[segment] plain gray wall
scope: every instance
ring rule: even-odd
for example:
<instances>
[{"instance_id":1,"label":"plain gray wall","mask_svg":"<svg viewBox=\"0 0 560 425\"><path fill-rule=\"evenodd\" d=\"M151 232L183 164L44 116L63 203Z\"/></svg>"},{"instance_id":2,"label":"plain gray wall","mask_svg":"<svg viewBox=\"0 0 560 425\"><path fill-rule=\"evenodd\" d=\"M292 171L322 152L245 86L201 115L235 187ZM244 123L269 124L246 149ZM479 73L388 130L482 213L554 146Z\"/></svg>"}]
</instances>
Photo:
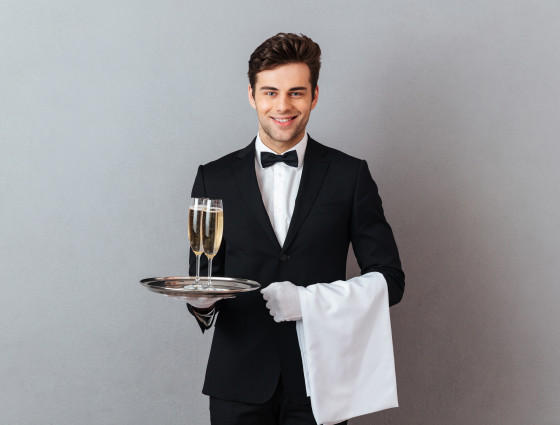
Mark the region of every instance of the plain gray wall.
<instances>
[{"instance_id":1,"label":"plain gray wall","mask_svg":"<svg viewBox=\"0 0 560 425\"><path fill-rule=\"evenodd\" d=\"M256 116L246 100L246 66L249 55L262 40L281 31L306 33L324 49L319 101L307 129L317 140L369 161L400 248L408 283L404 299L392 312L400 407L357 419L350 424L449 425L556 425L560 423L559 252L560 166L560 1L307 1L124 1L3 0L0 4L0 159L2 304L0 310L0 425L135 424L197 425L208 423L207 400L200 392L211 335L202 335L182 304L148 292L137 283L146 277L187 273L186 208L197 165L247 145L257 130ZM349 275L358 272L351 257Z\"/></svg>"}]
</instances>

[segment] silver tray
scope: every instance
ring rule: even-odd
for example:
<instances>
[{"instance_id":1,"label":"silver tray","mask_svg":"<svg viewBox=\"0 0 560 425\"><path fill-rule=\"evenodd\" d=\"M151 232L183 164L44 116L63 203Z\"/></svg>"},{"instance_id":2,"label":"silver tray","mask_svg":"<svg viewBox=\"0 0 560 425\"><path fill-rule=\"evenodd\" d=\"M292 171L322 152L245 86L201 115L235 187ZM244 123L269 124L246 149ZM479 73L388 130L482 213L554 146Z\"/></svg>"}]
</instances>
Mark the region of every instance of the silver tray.
<instances>
[{"instance_id":1,"label":"silver tray","mask_svg":"<svg viewBox=\"0 0 560 425\"><path fill-rule=\"evenodd\" d=\"M151 291L175 298L185 298L189 296L206 297L222 297L228 295L234 296L239 293L252 291L260 288L260 284L254 281L244 279L221 277L212 277L212 287L196 287L195 283L195 277L155 277L141 280L140 283ZM207 281L206 277L201 277L199 283L204 286Z\"/></svg>"}]
</instances>

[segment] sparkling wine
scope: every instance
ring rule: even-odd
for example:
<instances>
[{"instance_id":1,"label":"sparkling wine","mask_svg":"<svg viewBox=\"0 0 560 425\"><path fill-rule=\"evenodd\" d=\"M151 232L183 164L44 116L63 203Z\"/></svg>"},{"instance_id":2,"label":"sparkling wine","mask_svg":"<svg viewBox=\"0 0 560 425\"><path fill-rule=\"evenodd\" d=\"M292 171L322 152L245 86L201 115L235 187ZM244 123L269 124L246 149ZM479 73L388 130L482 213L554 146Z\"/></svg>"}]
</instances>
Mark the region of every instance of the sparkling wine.
<instances>
[{"instance_id":1,"label":"sparkling wine","mask_svg":"<svg viewBox=\"0 0 560 425\"><path fill-rule=\"evenodd\" d=\"M223 209L215 207L207 207L202 214L202 240L204 252L208 258L212 258L217 254L222 240L223 230Z\"/></svg>"},{"instance_id":2,"label":"sparkling wine","mask_svg":"<svg viewBox=\"0 0 560 425\"><path fill-rule=\"evenodd\" d=\"M193 251L197 256L202 254L203 250L202 241L202 226L203 206L191 206L189 210L188 225L188 234L191 247Z\"/></svg>"}]
</instances>

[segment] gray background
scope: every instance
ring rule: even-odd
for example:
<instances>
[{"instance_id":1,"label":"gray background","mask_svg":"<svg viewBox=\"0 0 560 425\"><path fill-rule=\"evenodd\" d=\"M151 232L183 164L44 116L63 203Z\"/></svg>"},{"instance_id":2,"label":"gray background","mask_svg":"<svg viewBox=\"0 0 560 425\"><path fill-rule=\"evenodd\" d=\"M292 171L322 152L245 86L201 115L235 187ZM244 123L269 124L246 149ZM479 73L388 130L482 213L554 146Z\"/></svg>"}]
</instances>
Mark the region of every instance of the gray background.
<instances>
[{"instance_id":1,"label":"gray background","mask_svg":"<svg viewBox=\"0 0 560 425\"><path fill-rule=\"evenodd\" d=\"M208 423L207 400L200 392L211 335L202 335L182 304L148 292L138 284L139 278L186 273L186 208L197 165L246 145L256 132L256 116L246 100L246 63L258 43L280 31L303 32L319 42L324 52L319 101L308 128L313 138L369 161L400 248L408 284L403 302L391 310L401 407L353 420L350 424L449 425L478 424L560 425L559 252L560 2L556 1L286 1L197 2L184 0L134 1L3 0L0 4L0 192L1 198L0 425L135 424L197 425ZM350 259L349 276L357 273L354 259Z\"/></svg>"}]
</instances>

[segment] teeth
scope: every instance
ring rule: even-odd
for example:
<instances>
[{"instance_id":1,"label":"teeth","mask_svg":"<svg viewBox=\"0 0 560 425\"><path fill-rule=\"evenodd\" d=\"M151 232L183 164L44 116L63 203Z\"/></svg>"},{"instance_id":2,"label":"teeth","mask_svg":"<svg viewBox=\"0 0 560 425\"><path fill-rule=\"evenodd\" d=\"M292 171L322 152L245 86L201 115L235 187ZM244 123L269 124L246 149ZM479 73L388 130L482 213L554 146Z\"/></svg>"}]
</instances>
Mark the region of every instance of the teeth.
<instances>
[{"instance_id":1,"label":"teeth","mask_svg":"<svg viewBox=\"0 0 560 425\"><path fill-rule=\"evenodd\" d=\"M292 118L282 119L273 118L277 121L282 123L287 122L292 120Z\"/></svg>"}]
</instances>

